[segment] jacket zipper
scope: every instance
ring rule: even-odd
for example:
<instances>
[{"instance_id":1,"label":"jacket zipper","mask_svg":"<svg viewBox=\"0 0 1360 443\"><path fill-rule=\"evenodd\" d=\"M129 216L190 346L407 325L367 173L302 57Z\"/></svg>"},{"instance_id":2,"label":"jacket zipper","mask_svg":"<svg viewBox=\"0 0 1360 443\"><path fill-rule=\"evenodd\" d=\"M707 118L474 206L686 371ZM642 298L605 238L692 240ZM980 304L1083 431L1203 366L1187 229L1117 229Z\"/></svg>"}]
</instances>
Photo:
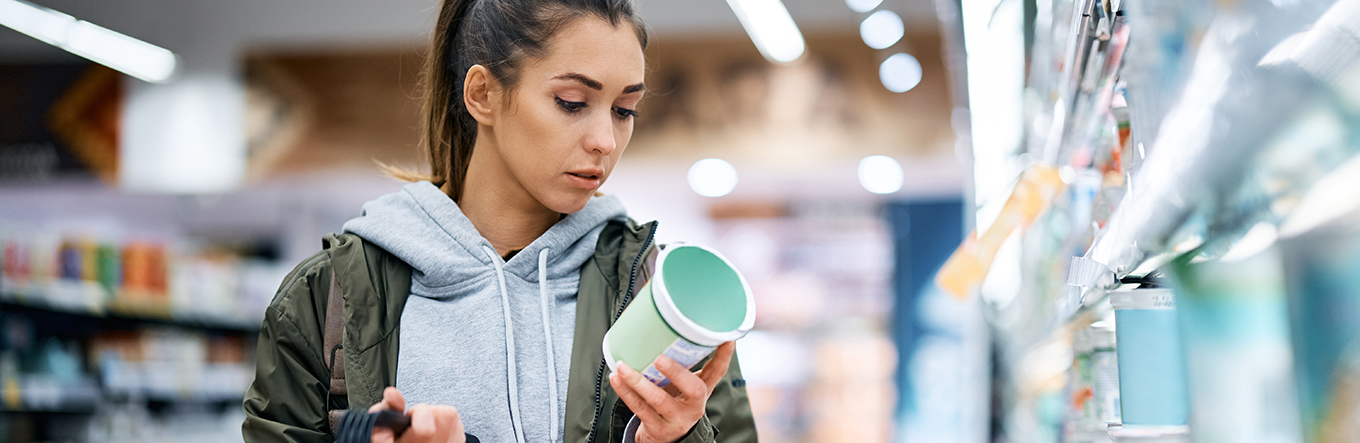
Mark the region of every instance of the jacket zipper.
<instances>
[{"instance_id":1,"label":"jacket zipper","mask_svg":"<svg viewBox=\"0 0 1360 443\"><path fill-rule=\"evenodd\" d=\"M631 300L634 294L634 288L639 270L639 266L642 262L653 239L658 224L654 221L649 233L633 263L628 287L623 300L611 320L611 324L619 318ZM600 367L597 371L597 376L595 382L595 412L590 432L587 439L587 443L593 443L598 430L599 419L602 413L602 382L604 373L607 369L607 363L602 359Z\"/></svg>"}]
</instances>

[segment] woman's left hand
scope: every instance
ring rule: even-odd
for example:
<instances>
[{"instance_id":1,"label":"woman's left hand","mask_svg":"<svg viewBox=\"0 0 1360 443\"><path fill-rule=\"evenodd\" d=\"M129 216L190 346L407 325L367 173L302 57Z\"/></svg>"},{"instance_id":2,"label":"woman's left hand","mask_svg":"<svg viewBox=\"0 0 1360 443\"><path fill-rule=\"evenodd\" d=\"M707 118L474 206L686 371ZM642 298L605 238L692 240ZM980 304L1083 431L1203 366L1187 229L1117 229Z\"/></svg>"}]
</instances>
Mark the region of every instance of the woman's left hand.
<instances>
[{"instance_id":1,"label":"woman's left hand","mask_svg":"<svg viewBox=\"0 0 1360 443\"><path fill-rule=\"evenodd\" d=\"M731 358L735 348L734 342L727 342L717 348L713 357L701 371L694 373L662 354L653 364L671 383L665 388L659 387L625 364L620 364L616 372L608 377L614 390L642 423L635 435L635 443L673 443L686 435L704 415L707 400L728 370Z\"/></svg>"}]
</instances>

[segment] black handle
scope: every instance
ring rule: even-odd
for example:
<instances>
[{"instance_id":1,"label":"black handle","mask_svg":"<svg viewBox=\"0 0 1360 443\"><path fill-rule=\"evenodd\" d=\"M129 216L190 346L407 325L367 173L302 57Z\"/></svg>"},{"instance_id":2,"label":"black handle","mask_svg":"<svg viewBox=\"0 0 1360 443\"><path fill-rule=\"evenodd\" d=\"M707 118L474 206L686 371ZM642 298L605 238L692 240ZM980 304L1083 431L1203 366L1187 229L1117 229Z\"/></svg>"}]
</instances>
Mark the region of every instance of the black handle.
<instances>
[{"instance_id":1,"label":"black handle","mask_svg":"<svg viewBox=\"0 0 1360 443\"><path fill-rule=\"evenodd\" d=\"M385 427L393 431L395 437L400 437L410 426L410 419L408 415L391 410L384 410L373 414L376 415L374 423L374 427ZM465 434L466 439L466 443L480 443L478 438L470 434Z\"/></svg>"},{"instance_id":2,"label":"black handle","mask_svg":"<svg viewBox=\"0 0 1360 443\"><path fill-rule=\"evenodd\" d=\"M360 410L349 410L343 415L335 432L336 443L370 443L373 430L380 427L387 428L393 431L394 437L399 437L411 426L410 417L401 412L386 410L371 413ZM467 443L480 443L478 438L470 434L465 434Z\"/></svg>"},{"instance_id":3,"label":"black handle","mask_svg":"<svg viewBox=\"0 0 1360 443\"><path fill-rule=\"evenodd\" d=\"M393 410L383 410L372 414L376 415L374 423L374 427L384 427L393 431L395 437L400 437L410 426L410 417L404 414Z\"/></svg>"}]
</instances>

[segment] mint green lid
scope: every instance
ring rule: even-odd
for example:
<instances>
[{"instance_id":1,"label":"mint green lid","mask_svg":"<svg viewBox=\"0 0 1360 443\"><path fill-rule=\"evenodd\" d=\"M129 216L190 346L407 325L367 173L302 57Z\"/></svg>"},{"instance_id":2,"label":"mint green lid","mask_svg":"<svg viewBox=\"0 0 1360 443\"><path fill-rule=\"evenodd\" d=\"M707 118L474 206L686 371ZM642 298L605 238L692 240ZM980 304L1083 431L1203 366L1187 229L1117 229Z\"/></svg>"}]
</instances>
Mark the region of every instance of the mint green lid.
<instances>
[{"instance_id":1,"label":"mint green lid","mask_svg":"<svg viewBox=\"0 0 1360 443\"><path fill-rule=\"evenodd\" d=\"M657 307L665 320L677 332L698 344L713 346L742 337L750 330L754 322L754 299L747 283L737 270L717 252L702 246L677 243L666 248L658 259L656 281L653 290L658 299Z\"/></svg>"}]
</instances>

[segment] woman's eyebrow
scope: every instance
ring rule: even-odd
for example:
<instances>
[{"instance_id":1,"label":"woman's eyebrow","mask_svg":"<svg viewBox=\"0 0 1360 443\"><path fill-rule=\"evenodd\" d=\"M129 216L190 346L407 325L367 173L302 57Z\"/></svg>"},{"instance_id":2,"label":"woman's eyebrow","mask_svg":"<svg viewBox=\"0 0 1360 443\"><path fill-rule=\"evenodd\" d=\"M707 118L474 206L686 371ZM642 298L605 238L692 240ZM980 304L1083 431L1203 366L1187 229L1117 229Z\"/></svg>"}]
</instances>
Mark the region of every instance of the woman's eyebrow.
<instances>
[{"instance_id":1,"label":"woman's eyebrow","mask_svg":"<svg viewBox=\"0 0 1360 443\"><path fill-rule=\"evenodd\" d=\"M578 82L589 88L599 91L603 90L602 83L587 76L579 73L570 72L553 77L557 80L570 80ZM645 90L645 86L642 82L637 84L628 86L623 89L623 95Z\"/></svg>"},{"instance_id":2,"label":"woman's eyebrow","mask_svg":"<svg viewBox=\"0 0 1360 443\"><path fill-rule=\"evenodd\" d=\"M573 80L578 82L590 88L601 92L604 86L598 81L590 78L582 74L571 72L573 73L567 73L556 76L554 79Z\"/></svg>"}]
</instances>

